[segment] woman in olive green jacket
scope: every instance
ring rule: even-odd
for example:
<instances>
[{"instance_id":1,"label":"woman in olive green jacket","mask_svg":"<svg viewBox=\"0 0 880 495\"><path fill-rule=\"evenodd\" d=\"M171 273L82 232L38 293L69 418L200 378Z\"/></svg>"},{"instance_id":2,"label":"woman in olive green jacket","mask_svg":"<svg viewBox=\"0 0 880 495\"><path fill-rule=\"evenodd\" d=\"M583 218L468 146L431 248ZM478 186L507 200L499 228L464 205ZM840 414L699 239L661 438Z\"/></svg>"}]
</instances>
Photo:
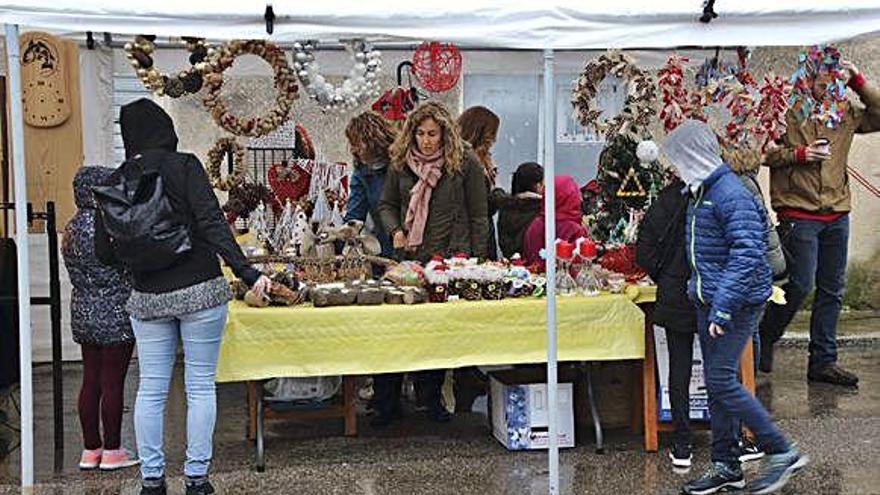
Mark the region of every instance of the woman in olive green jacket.
<instances>
[{"instance_id":1,"label":"woman in olive green jacket","mask_svg":"<svg viewBox=\"0 0 880 495\"><path fill-rule=\"evenodd\" d=\"M390 233L397 258L426 262L435 254L447 257L460 252L483 258L488 255L488 200L483 168L473 151L462 141L457 124L443 104L428 102L418 107L408 118L400 134L390 149L391 160L378 210L386 231ZM374 376L374 405L376 416L371 423L376 427L384 427L401 416L400 396L403 374L395 373ZM430 418L440 424L452 419L442 404L441 391L445 369L416 372L415 377Z\"/></svg>"},{"instance_id":2,"label":"woman in olive green jacket","mask_svg":"<svg viewBox=\"0 0 880 495\"><path fill-rule=\"evenodd\" d=\"M483 168L475 154L461 138L457 125L447 109L441 103L429 102L418 107L408 118L401 133L391 147L391 162L379 207L379 213L385 228L391 235L395 250L403 257L425 262L435 255L449 256L461 252L481 258L487 257L488 217L488 203Z\"/></svg>"}]
</instances>

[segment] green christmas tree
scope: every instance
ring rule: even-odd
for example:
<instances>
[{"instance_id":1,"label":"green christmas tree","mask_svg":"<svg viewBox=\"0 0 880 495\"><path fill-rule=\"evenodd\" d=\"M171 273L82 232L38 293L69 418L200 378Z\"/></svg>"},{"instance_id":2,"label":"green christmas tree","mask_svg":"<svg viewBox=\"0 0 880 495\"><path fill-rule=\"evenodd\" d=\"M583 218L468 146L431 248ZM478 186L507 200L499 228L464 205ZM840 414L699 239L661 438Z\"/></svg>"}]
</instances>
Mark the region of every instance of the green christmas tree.
<instances>
[{"instance_id":1,"label":"green christmas tree","mask_svg":"<svg viewBox=\"0 0 880 495\"><path fill-rule=\"evenodd\" d=\"M608 247L635 242L639 223L644 213L657 196L664 184L666 175L658 160L659 150L653 141L638 142L633 136L620 134L610 139L600 155L596 179L590 182L585 193L585 210L590 224L591 236L597 242Z\"/></svg>"}]
</instances>

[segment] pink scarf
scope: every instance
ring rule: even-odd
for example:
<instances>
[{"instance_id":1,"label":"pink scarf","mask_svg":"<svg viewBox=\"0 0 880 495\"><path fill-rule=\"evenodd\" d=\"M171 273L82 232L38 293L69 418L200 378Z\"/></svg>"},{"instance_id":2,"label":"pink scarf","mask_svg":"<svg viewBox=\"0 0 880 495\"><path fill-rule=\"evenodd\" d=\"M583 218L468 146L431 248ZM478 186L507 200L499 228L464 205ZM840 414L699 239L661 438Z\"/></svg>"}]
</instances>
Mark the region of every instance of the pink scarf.
<instances>
[{"instance_id":1,"label":"pink scarf","mask_svg":"<svg viewBox=\"0 0 880 495\"><path fill-rule=\"evenodd\" d=\"M412 147L407 153L406 160L408 167L415 173L419 180L412 189L405 220L405 227L408 233L407 238L408 247L413 248L422 245L433 189L441 178L445 162L442 148L432 155L425 155Z\"/></svg>"}]
</instances>

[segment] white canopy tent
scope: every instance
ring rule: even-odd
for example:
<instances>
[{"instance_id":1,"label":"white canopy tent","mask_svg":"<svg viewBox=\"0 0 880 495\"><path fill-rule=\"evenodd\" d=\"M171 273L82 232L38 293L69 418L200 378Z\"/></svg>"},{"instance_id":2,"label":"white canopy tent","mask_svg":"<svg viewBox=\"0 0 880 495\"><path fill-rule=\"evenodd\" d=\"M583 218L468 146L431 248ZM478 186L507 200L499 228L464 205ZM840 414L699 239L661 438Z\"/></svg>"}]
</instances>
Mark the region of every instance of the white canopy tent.
<instances>
[{"instance_id":1,"label":"white canopy tent","mask_svg":"<svg viewBox=\"0 0 880 495\"><path fill-rule=\"evenodd\" d=\"M80 36L84 31L167 36L200 36L213 39L268 38L278 41L313 39L331 41L362 36L375 41L404 42L439 40L456 43L465 48L496 48L544 51L544 93L542 124L547 136L553 135L555 120L553 50L617 48L665 48L689 46L789 46L829 42L880 32L880 0L780 0L773 2L754 0L720 1L715 10L720 17L708 24L697 22L703 10L700 0L580 2L554 0L527 5L501 0L450 0L429 5L400 0L297 2L288 0L272 2L275 17L273 34L268 36L265 18L266 3L219 0L208 2L181 2L177 0L155 0L141 4L96 0L19 0L0 3L0 18L5 25L9 77L17 244L21 247L18 259L22 400L21 484L26 493L33 487L33 411L31 369L31 331L27 231L25 214L27 200L18 44L19 27ZM548 283L547 314L548 375L550 414L550 493L558 493L558 453L555 423L556 366L555 287ZM554 146L545 144L542 156L545 167L546 209L553 216ZM545 233L546 246L556 238L554 222L548 222ZM549 250L548 279L553 280L553 250Z\"/></svg>"}]
</instances>

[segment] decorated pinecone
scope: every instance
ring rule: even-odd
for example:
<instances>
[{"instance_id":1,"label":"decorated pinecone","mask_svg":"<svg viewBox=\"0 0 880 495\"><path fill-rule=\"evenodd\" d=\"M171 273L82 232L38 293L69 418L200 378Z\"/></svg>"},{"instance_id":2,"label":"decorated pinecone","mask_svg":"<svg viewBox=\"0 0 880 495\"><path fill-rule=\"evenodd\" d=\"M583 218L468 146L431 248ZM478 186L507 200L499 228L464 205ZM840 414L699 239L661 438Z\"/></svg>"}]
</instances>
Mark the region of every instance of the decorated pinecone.
<instances>
[{"instance_id":1,"label":"decorated pinecone","mask_svg":"<svg viewBox=\"0 0 880 495\"><path fill-rule=\"evenodd\" d=\"M471 301L476 301L482 299L482 291L481 286L479 281L475 280L464 280L461 289L460 297L466 300Z\"/></svg>"},{"instance_id":2,"label":"decorated pinecone","mask_svg":"<svg viewBox=\"0 0 880 495\"><path fill-rule=\"evenodd\" d=\"M299 282L295 274L290 272L282 271L284 272L278 272L274 274L270 277L273 283L281 285L289 289L294 290L299 290Z\"/></svg>"},{"instance_id":3,"label":"decorated pinecone","mask_svg":"<svg viewBox=\"0 0 880 495\"><path fill-rule=\"evenodd\" d=\"M490 300L500 300L504 298L505 290L504 284L502 282L490 281L488 282L484 282L481 287L482 295L483 299Z\"/></svg>"},{"instance_id":4,"label":"decorated pinecone","mask_svg":"<svg viewBox=\"0 0 880 495\"><path fill-rule=\"evenodd\" d=\"M429 287L429 301L433 303L443 303L448 301L450 284L446 283L447 284L431 284Z\"/></svg>"}]
</instances>

